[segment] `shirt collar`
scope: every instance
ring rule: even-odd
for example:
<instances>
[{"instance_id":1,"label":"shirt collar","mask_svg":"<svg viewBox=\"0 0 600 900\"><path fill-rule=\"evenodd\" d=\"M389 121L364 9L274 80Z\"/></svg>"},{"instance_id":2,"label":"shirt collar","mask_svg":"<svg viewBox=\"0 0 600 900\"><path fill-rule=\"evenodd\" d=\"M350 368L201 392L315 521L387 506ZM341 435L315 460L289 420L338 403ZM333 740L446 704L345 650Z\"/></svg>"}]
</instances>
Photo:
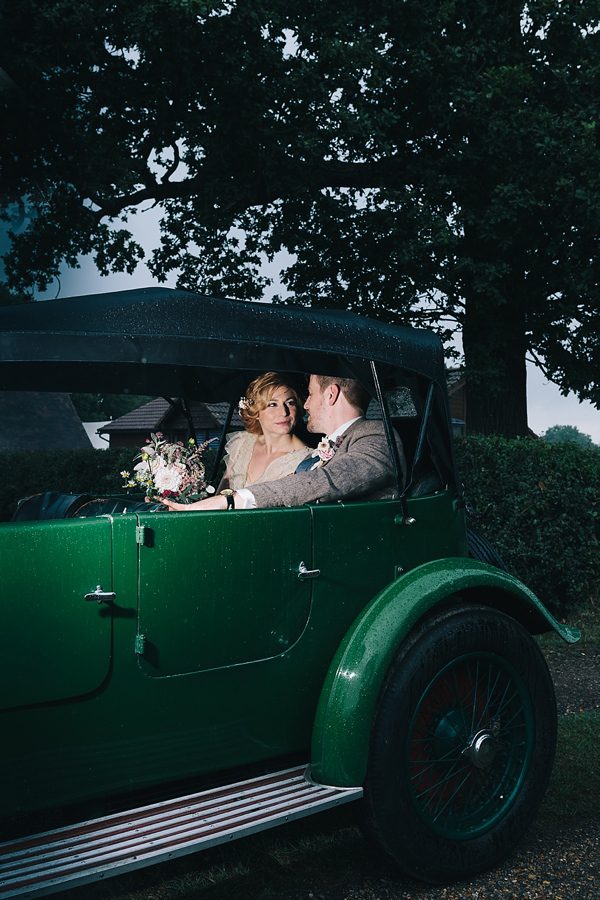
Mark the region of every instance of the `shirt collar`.
<instances>
[{"instance_id":1,"label":"shirt collar","mask_svg":"<svg viewBox=\"0 0 600 900\"><path fill-rule=\"evenodd\" d=\"M331 434L327 435L327 439L334 442L353 424L358 421L365 418L364 416L358 416L346 422L341 425L334 431Z\"/></svg>"}]
</instances>

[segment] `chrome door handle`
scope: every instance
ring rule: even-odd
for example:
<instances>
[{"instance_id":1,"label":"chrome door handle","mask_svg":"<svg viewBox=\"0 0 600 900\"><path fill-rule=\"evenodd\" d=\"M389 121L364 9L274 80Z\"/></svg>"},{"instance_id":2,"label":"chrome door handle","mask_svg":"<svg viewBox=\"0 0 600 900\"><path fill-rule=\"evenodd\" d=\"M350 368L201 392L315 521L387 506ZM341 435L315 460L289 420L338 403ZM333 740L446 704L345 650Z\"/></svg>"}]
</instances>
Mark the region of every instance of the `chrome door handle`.
<instances>
[{"instance_id":1,"label":"chrome door handle","mask_svg":"<svg viewBox=\"0 0 600 900\"><path fill-rule=\"evenodd\" d=\"M105 592L99 584L94 592L86 594L84 599L87 601L91 601L95 600L98 604L103 603L112 604L117 596L114 592Z\"/></svg>"},{"instance_id":2,"label":"chrome door handle","mask_svg":"<svg viewBox=\"0 0 600 900\"><path fill-rule=\"evenodd\" d=\"M298 574L298 578L303 579L309 579L318 577L320 574L320 569L308 569L303 560L299 565Z\"/></svg>"}]
</instances>

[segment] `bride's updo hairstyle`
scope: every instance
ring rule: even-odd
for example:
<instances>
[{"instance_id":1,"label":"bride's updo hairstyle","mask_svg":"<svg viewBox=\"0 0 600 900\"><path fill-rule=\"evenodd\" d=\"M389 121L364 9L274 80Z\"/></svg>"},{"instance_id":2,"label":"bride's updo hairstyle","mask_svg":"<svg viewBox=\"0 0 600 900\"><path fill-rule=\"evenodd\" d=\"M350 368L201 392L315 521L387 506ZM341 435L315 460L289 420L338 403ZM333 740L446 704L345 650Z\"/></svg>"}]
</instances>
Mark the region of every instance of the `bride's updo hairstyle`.
<instances>
[{"instance_id":1,"label":"bride's updo hairstyle","mask_svg":"<svg viewBox=\"0 0 600 900\"><path fill-rule=\"evenodd\" d=\"M239 414L244 426L249 433L258 435L262 434L262 429L258 418L259 412L267 408L269 402L274 392L280 388L287 388L290 394L296 401L299 416L301 412L302 405L297 392L285 377L275 372L268 372L258 377L248 386L245 396L239 400Z\"/></svg>"}]
</instances>

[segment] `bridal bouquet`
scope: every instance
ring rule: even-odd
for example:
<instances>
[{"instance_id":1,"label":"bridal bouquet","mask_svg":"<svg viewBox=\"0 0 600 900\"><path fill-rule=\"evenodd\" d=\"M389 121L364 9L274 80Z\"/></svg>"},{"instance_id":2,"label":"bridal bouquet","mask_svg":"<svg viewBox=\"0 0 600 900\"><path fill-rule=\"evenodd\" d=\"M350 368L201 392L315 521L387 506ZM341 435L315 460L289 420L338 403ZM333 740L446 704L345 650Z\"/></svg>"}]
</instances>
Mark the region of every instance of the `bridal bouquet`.
<instances>
[{"instance_id":1,"label":"bridal bouquet","mask_svg":"<svg viewBox=\"0 0 600 900\"><path fill-rule=\"evenodd\" d=\"M205 498L210 491L205 479L205 467L202 461L202 455L210 441L198 446L194 440L190 439L187 445L180 441L173 443L165 441L162 432L153 433L134 460L141 460L134 466L133 475L126 471L120 473L125 480L124 487L131 488L140 486L145 490L146 496L168 498L179 502L188 503Z\"/></svg>"}]
</instances>

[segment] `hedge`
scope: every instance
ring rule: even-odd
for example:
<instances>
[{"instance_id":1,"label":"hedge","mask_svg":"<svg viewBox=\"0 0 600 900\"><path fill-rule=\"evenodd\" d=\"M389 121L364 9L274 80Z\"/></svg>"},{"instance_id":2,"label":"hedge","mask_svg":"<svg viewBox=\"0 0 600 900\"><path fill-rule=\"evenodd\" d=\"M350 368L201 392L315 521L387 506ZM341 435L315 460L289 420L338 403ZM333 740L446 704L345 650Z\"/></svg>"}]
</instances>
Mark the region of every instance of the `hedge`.
<instances>
[{"instance_id":1,"label":"hedge","mask_svg":"<svg viewBox=\"0 0 600 900\"><path fill-rule=\"evenodd\" d=\"M136 449L122 450L98 450L92 449L66 451L62 450L30 451L4 450L0 452L0 462L4 475L3 491L0 500L0 520L6 521L10 519L20 499L30 495L49 490L65 493L87 493L99 497L122 492L123 480L119 473L124 469L130 469Z\"/></svg>"},{"instance_id":2,"label":"hedge","mask_svg":"<svg viewBox=\"0 0 600 900\"><path fill-rule=\"evenodd\" d=\"M512 572L529 586L556 615L563 616L580 605L597 602L600 577L600 447L583 448L572 442L550 443L541 440L470 436L456 442L457 455L467 499L481 518L470 520L472 525L489 539ZM122 450L87 450L34 452L0 451L4 482L0 503L0 520L9 520L22 497L46 490L102 496L122 493L120 470L131 468L135 448ZM205 460L210 469L210 451Z\"/></svg>"},{"instance_id":3,"label":"hedge","mask_svg":"<svg viewBox=\"0 0 600 900\"><path fill-rule=\"evenodd\" d=\"M502 557L510 571L526 583L553 612L561 617L580 606L597 602L600 576L600 447L584 448L572 442L552 443L527 438L512 440L496 437L469 436L456 442L457 456L467 499L481 518L471 519L470 524L487 537Z\"/></svg>"},{"instance_id":4,"label":"hedge","mask_svg":"<svg viewBox=\"0 0 600 900\"><path fill-rule=\"evenodd\" d=\"M24 451L6 450L0 451L0 464L4 473L3 491L0 497L0 521L10 520L21 498L49 490L65 493L85 493L95 497L123 494L123 479L119 473L124 470L131 471L137 448L126 448L117 450L72 450ZM209 472L215 452L207 451L203 457Z\"/></svg>"}]
</instances>

